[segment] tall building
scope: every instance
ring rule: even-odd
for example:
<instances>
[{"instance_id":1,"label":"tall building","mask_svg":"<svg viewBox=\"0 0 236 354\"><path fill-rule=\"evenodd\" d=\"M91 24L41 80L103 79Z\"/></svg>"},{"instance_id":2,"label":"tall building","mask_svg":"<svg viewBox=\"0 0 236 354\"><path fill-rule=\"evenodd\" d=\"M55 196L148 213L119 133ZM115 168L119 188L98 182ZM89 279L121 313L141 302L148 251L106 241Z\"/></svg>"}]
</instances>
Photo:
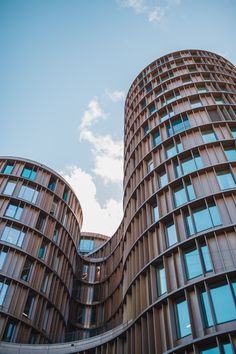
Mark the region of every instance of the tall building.
<instances>
[{"instance_id":1,"label":"tall building","mask_svg":"<svg viewBox=\"0 0 236 354\"><path fill-rule=\"evenodd\" d=\"M182 50L161 57L146 67L133 82L126 98L125 110L124 165L124 217L114 235L108 239L103 235L88 233L80 233L82 222L82 211L78 200L70 187L57 173L38 163L17 158L2 158L0 168L0 222L0 264L1 272L0 295L1 314L0 327L1 336L0 353L69 353L92 354L169 354L176 353L195 354L235 353L236 343L236 159L236 68L227 60L216 54L201 50ZM71 339L70 343L50 344L66 341ZM14 342L25 343L20 346Z\"/></svg>"}]
</instances>

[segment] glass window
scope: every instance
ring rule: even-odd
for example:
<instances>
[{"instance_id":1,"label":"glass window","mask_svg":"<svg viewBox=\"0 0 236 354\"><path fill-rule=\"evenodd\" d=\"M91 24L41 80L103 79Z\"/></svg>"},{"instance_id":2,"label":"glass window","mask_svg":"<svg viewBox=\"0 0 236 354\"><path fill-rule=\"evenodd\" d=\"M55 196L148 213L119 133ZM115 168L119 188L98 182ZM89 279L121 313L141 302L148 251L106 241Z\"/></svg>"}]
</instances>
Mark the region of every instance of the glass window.
<instances>
[{"instance_id":1,"label":"glass window","mask_svg":"<svg viewBox=\"0 0 236 354\"><path fill-rule=\"evenodd\" d=\"M177 332L178 338L181 338L191 334L191 327L188 309L187 302L185 299L184 301L183 301L176 303L176 308Z\"/></svg>"},{"instance_id":2,"label":"glass window","mask_svg":"<svg viewBox=\"0 0 236 354\"><path fill-rule=\"evenodd\" d=\"M45 259L47 249L47 245L48 245L47 241L43 240L42 241L41 246L40 246L38 254L38 258L43 259Z\"/></svg>"},{"instance_id":3,"label":"glass window","mask_svg":"<svg viewBox=\"0 0 236 354\"><path fill-rule=\"evenodd\" d=\"M48 323L49 315L49 308L46 308L44 315L42 326L42 328L45 332L46 331Z\"/></svg>"},{"instance_id":4,"label":"glass window","mask_svg":"<svg viewBox=\"0 0 236 354\"><path fill-rule=\"evenodd\" d=\"M220 171L222 172L217 172L217 179L221 189L222 190L233 188L235 188L236 185L234 179L232 175L229 171Z\"/></svg>"},{"instance_id":5,"label":"glass window","mask_svg":"<svg viewBox=\"0 0 236 354\"><path fill-rule=\"evenodd\" d=\"M56 243L58 241L59 235L59 228L55 227L53 235L53 241Z\"/></svg>"},{"instance_id":6,"label":"glass window","mask_svg":"<svg viewBox=\"0 0 236 354\"><path fill-rule=\"evenodd\" d=\"M231 127L231 131L233 138L235 138L236 140L236 127Z\"/></svg>"},{"instance_id":7,"label":"glass window","mask_svg":"<svg viewBox=\"0 0 236 354\"><path fill-rule=\"evenodd\" d=\"M14 181L8 181L4 189L3 194L6 195L12 195L16 186L16 182Z\"/></svg>"},{"instance_id":8,"label":"glass window","mask_svg":"<svg viewBox=\"0 0 236 354\"><path fill-rule=\"evenodd\" d=\"M56 201L53 201L52 204L50 212L51 215L55 216L56 214L57 209L57 205L58 205Z\"/></svg>"},{"instance_id":9,"label":"glass window","mask_svg":"<svg viewBox=\"0 0 236 354\"><path fill-rule=\"evenodd\" d=\"M143 128L144 136L149 132L149 127L147 123Z\"/></svg>"},{"instance_id":10,"label":"glass window","mask_svg":"<svg viewBox=\"0 0 236 354\"><path fill-rule=\"evenodd\" d=\"M65 228L67 226L68 214L66 213L65 212L62 223Z\"/></svg>"},{"instance_id":11,"label":"glass window","mask_svg":"<svg viewBox=\"0 0 236 354\"><path fill-rule=\"evenodd\" d=\"M170 223L172 224L168 224L166 227L167 244L168 248L169 247L174 244L177 243L177 237L175 225L174 223Z\"/></svg>"},{"instance_id":12,"label":"glass window","mask_svg":"<svg viewBox=\"0 0 236 354\"><path fill-rule=\"evenodd\" d=\"M200 354L220 354L220 351L218 347L213 347L208 349L202 350L201 349Z\"/></svg>"},{"instance_id":13,"label":"glass window","mask_svg":"<svg viewBox=\"0 0 236 354\"><path fill-rule=\"evenodd\" d=\"M36 171L31 167L27 167L28 166L24 167L24 168L21 175L23 177L31 180L35 180L37 172L36 174Z\"/></svg>"},{"instance_id":14,"label":"glass window","mask_svg":"<svg viewBox=\"0 0 236 354\"><path fill-rule=\"evenodd\" d=\"M160 188L163 187L168 184L168 177L166 172L164 172L160 174L159 177Z\"/></svg>"},{"instance_id":15,"label":"glass window","mask_svg":"<svg viewBox=\"0 0 236 354\"><path fill-rule=\"evenodd\" d=\"M200 232L207 229L217 226L222 225L221 218L216 205L212 204L207 208L208 207L199 208L193 211L192 213L192 217L188 216L185 218L187 229L188 234L191 235L196 232Z\"/></svg>"},{"instance_id":16,"label":"glass window","mask_svg":"<svg viewBox=\"0 0 236 354\"><path fill-rule=\"evenodd\" d=\"M193 200L196 198L195 193L193 187L191 183L189 183L185 186L187 187L182 186L178 188L174 191L174 196L175 206L177 207L182 205L191 200Z\"/></svg>"},{"instance_id":17,"label":"glass window","mask_svg":"<svg viewBox=\"0 0 236 354\"><path fill-rule=\"evenodd\" d=\"M232 347L233 346L229 343L225 343L224 345L223 343L223 348L224 354L234 354Z\"/></svg>"},{"instance_id":18,"label":"glass window","mask_svg":"<svg viewBox=\"0 0 236 354\"><path fill-rule=\"evenodd\" d=\"M150 82L146 87L146 91L147 93L151 91L152 89L152 85Z\"/></svg>"},{"instance_id":19,"label":"glass window","mask_svg":"<svg viewBox=\"0 0 236 354\"><path fill-rule=\"evenodd\" d=\"M207 92L208 91L206 87L204 86L198 86L197 89L198 92L203 93Z\"/></svg>"},{"instance_id":20,"label":"glass window","mask_svg":"<svg viewBox=\"0 0 236 354\"><path fill-rule=\"evenodd\" d=\"M18 246L21 247L24 239L25 234L23 231L13 227L6 226L1 236L1 240Z\"/></svg>"},{"instance_id":21,"label":"glass window","mask_svg":"<svg viewBox=\"0 0 236 354\"><path fill-rule=\"evenodd\" d=\"M46 293L49 281L49 272L45 271L41 287L41 291L44 293Z\"/></svg>"},{"instance_id":22,"label":"glass window","mask_svg":"<svg viewBox=\"0 0 236 354\"><path fill-rule=\"evenodd\" d=\"M38 220L37 220L35 228L40 231L42 232L46 221L46 219L45 214L44 216L41 212L38 217Z\"/></svg>"},{"instance_id":23,"label":"glass window","mask_svg":"<svg viewBox=\"0 0 236 354\"><path fill-rule=\"evenodd\" d=\"M69 191L67 187L65 187L63 194L63 199L66 203L68 201Z\"/></svg>"},{"instance_id":24,"label":"glass window","mask_svg":"<svg viewBox=\"0 0 236 354\"><path fill-rule=\"evenodd\" d=\"M5 329L3 337L3 341L10 342L12 342L14 339L16 330L16 326L15 322L14 322L11 320L9 320Z\"/></svg>"},{"instance_id":25,"label":"glass window","mask_svg":"<svg viewBox=\"0 0 236 354\"><path fill-rule=\"evenodd\" d=\"M187 158L181 161L181 163L175 165L175 169L176 177L180 177L184 174L192 173L191 172L201 168L203 167L203 162L200 155L197 153L196 153L191 157Z\"/></svg>"},{"instance_id":26,"label":"glass window","mask_svg":"<svg viewBox=\"0 0 236 354\"><path fill-rule=\"evenodd\" d=\"M224 151L226 155L228 161L236 161L236 149L234 148L226 147L228 148L224 148Z\"/></svg>"},{"instance_id":27,"label":"glass window","mask_svg":"<svg viewBox=\"0 0 236 354\"><path fill-rule=\"evenodd\" d=\"M165 273L165 269L163 265L162 265L157 268L157 290L158 296L160 296L165 293L167 292L166 279Z\"/></svg>"},{"instance_id":28,"label":"glass window","mask_svg":"<svg viewBox=\"0 0 236 354\"><path fill-rule=\"evenodd\" d=\"M6 295L8 288L8 284L1 282L0 283L0 306L4 306L3 305Z\"/></svg>"},{"instance_id":29,"label":"glass window","mask_svg":"<svg viewBox=\"0 0 236 354\"><path fill-rule=\"evenodd\" d=\"M194 249L185 253L184 256L185 264L187 279L191 279L197 277L201 275L205 272L211 271L212 270L212 266L209 253L208 247L205 245L200 248L200 252L202 257L202 261L201 263L200 255L198 249Z\"/></svg>"},{"instance_id":30,"label":"glass window","mask_svg":"<svg viewBox=\"0 0 236 354\"><path fill-rule=\"evenodd\" d=\"M22 214L23 208L18 205L14 204L10 204L12 203L8 204L7 208L4 214L5 216L18 220L20 220Z\"/></svg>"},{"instance_id":31,"label":"glass window","mask_svg":"<svg viewBox=\"0 0 236 354\"><path fill-rule=\"evenodd\" d=\"M205 131L203 131L202 134L203 141L206 143L218 140L215 133L213 132L215 131L209 130Z\"/></svg>"},{"instance_id":32,"label":"glass window","mask_svg":"<svg viewBox=\"0 0 236 354\"><path fill-rule=\"evenodd\" d=\"M159 130L157 131L153 134L153 147L154 147L160 143L161 142L161 138Z\"/></svg>"},{"instance_id":33,"label":"glass window","mask_svg":"<svg viewBox=\"0 0 236 354\"><path fill-rule=\"evenodd\" d=\"M207 292L206 293L205 291L201 293L201 299L203 314L204 322L206 327L211 327L213 324L213 320L212 316L211 311L209 300Z\"/></svg>"},{"instance_id":34,"label":"glass window","mask_svg":"<svg viewBox=\"0 0 236 354\"><path fill-rule=\"evenodd\" d=\"M190 126L190 124L187 116L183 116L185 117L180 117L171 122L167 124L167 134L169 137L175 134L185 130L189 128Z\"/></svg>"},{"instance_id":35,"label":"glass window","mask_svg":"<svg viewBox=\"0 0 236 354\"><path fill-rule=\"evenodd\" d=\"M167 158L169 158L173 156L182 151L183 151L183 147L181 142L176 142L178 143L173 143L166 148L166 154Z\"/></svg>"},{"instance_id":36,"label":"glass window","mask_svg":"<svg viewBox=\"0 0 236 354\"><path fill-rule=\"evenodd\" d=\"M236 309L234 301L229 285L224 285L222 286L210 289L210 292L217 323L221 323L234 320L236 319Z\"/></svg>"},{"instance_id":37,"label":"glass window","mask_svg":"<svg viewBox=\"0 0 236 354\"><path fill-rule=\"evenodd\" d=\"M34 188L26 186L22 186L19 193L18 197L34 204L35 204L39 193Z\"/></svg>"},{"instance_id":38,"label":"glass window","mask_svg":"<svg viewBox=\"0 0 236 354\"><path fill-rule=\"evenodd\" d=\"M174 111L173 110L169 110L169 112L168 113L164 113L161 117L160 115L160 122L164 122L166 120L174 116Z\"/></svg>"},{"instance_id":39,"label":"glass window","mask_svg":"<svg viewBox=\"0 0 236 354\"><path fill-rule=\"evenodd\" d=\"M48 185L48 189L51 189L49 190L54 191L56 186L56 178L52 176L51 177Z\"/></svg>"},{"instance_id":40,"label":"glass window","mask_svg":"<svg viewBox=\"0 0 236 354\"><path fill-rule=\"evenodd\" d=\"M94 247L94 240L88 239L81 239L80 242L79 248L80 252L85 253L92 251Z\"/></svg>"},{"instance_id":41,"label":"glass window","mask_svg":"<svg viewBox=\"0 0 236 354\"><path fill-rule=\"evenodd\" d=\"M6 164L3 168L1 172L1 173L6 174L11 174L13 169L14 165L13 163L6 163Z\"/></svg>"},{"instance_id":42,"label":"glass window","mask_svg":"<svg viewBox=\"0 0 236 354\"><path fill-rule=\"evenodd\" d=\"M201 100L197 100L199 99L191 101L190 100L190 104L192 109L202 107L202 103Z\"/></svg>"},{"instance_id":43,"label":"glass window","mask_svg":"<svg viewBox=\"0 0 236 354\"><path fill-rule=\"evenodd\" d=\"M154 168L154 164L152 159L148 161L147 164L147 173L151 172Z\"/></svg>"},{"instance_id":44,"label":"glass window","mask_svg":"<svg viewBox=\"0 0 236 354\"><path fill-rule=\"evenodd\" d=\"M157 204L156 206L153 206L153 221L156 222L159 220L159 212Z\"/></svg>"},{"instance_id":45,"label":"glass window","mask_svg":"<svg viewBox=\"0 0 236 354\"><path fill-rule=\"evenodd\" d=\"M21 277L21 279L27 282L29 281L32 271L33 267L33 263L28 257L25 261L24 266L22 270Z\"/></svg>"},{"instance_id":46,"label":"glass window","mask_svg":"<svg viewBox=\"0 0 236 354\"><path fill-rule=\"evenodd\" d=\"M225 104L224 100L221 98L215 98L215 103L218 104Z\"/></svg>"},{"instance_id":47,"label":"glass window","mask_svg":"<svg viewBox=\"0 0 236 354\"><path fill-rule=\"evenodd\" d=\"M149 115L151 115L156 112L156 109L155 104L151 104L148 109L149 109Z\"/></svg>"},{"instance_id":48,"label":"glass window","mask_svg":"<svg viewBox=\"0 0 236 354\"><path fill-rule=\"evenodd\" d=\"M32 316L33 309L35 301L35 295L30 291L27 298L25 306L23 313L23 315L29 318L33 317Z\"/></svg>"},{"instance_id":49,"label":"glass window","mask_svg":"<svg viewBox=\"0 0 236 354\"><path fill-rule=\"evenodd\" d=\"M7 253L8 252L4 250L0 250L0 271L3 267L4 263L6 259Z\"/></svg>"}]
</instances>

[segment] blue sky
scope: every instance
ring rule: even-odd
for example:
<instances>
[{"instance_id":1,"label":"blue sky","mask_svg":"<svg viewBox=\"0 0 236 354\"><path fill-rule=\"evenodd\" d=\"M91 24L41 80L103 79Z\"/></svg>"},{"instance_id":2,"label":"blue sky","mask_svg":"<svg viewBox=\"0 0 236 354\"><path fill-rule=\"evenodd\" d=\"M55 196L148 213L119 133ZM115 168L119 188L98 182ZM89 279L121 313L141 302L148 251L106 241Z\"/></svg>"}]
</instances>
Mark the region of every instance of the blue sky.
<instances>
[{"instance_id":1,"label":"blue sky","mask_svg":"<svg viewBox=\"0 0 236 354\"><path fill-rule=\"evenodd\" d=\"M1 155L21 156L41 162L62 173L72 185L81 201L84 212L84 230L111 234L119 224L122 214L122 169L123 137L123 109L125 96L136 75L150 62L166 53L185 48L199 48L217 52L236 64L235 31L236 0L19 0L0 0L0 87Z\"/></svg>"}]
</instances>

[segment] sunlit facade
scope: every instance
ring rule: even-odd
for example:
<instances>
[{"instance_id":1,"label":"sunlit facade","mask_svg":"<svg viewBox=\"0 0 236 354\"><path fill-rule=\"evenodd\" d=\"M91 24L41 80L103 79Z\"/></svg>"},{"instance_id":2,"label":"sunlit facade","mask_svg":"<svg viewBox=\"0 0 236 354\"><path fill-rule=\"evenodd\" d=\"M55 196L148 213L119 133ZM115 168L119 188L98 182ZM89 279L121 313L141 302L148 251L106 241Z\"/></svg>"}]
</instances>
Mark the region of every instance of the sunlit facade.
<instances>
[{"instance_id":1,"label":"sunlit facade","mask_svg":"<svg viewBox=\"0 0 236 354\"><path fill-rule=\"evenodd\" d=\"M102 235L89 233L81 233L82 215L80 204L70 187L59 175L42 165L21 159L2 158L0 167L1 225L0 232L1 304L1 336L0 353L16 353L18 342L24 343L22 353L58 353L68 353L93 354L160 354L164 353L229 354L236 352L236 204L235 199L236 183L236 69L229 61L218 55L204 50L183 50L163 56L151 63L139 74L130 87L125 104L124 171L124 216L115 234L109 239Z\"/></svg>"}]
</instances>

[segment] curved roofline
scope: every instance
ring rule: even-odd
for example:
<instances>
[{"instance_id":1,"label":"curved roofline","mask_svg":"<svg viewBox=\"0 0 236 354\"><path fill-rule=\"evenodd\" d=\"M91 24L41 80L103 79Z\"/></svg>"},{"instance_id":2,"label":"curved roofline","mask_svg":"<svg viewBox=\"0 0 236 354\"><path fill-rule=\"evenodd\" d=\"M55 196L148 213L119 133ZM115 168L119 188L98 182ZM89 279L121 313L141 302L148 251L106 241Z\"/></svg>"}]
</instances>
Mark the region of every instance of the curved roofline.
<instances>
[{"instance_id":1,"label":"curved roofline","mask_svg":"<svg viewBox=\"0 0 236 354\"><path fill-rule=\"evenodd\" d=\"M63 177L57 172L51 168L44 164L37 162L37 161L26 158L14 156L4 156L0 155L0 160L11 160L24 162L33 164L42 168L52 173L62 180L70 189L74 194L80 207L82 214L82 225L83 223L83 212L81 204L76 193L69 183L66 181L64 177Z\"/></svg>"},{"instance_id":2,"label":"curved roofline","mask_svg":"<svg viewBox=\"0 0 236 354\"><path fill-rule=\"evenodd\" d=\"M201 51L217 55L226 61L233 65L229 60L225 58L221 55L219 54L208 50L196 48L188 48L184 49L178 50L171 52L167 53L159 57L158 57L145 66L142 70L138 72L138 73L135 77L135 79L131 82L130 87L127 93L125 101L124 107L126 106L126 102L128 98L130 92L134 83L140 74L151 65L158 60L163 58L171 54L180 53L180 52L189 51Z\"/></svg>"}]
</instances>

